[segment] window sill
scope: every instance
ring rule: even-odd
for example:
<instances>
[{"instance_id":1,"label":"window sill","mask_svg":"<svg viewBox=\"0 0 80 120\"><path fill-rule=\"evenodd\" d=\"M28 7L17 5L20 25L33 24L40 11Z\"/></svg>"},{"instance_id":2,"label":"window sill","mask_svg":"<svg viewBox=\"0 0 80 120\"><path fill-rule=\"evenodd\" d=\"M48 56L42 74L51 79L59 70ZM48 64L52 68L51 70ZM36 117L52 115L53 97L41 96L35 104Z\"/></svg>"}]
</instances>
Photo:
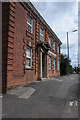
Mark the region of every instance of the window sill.
<instances>
[{"instance_id":1,"label":"window sill","mask_svg":"<svg viewBox=\"0 0 80 120\"><path fill-rule=\"evenodd\" d=\"M25 68L25 70L35 70L32 68Z\"/></svg>"},{"instance_id":2,"label":"window sill","mask_svg":"<svg viewBox=\"0 0 80 120\"><path fill-rule=\"evenodd\" d=\"M26 34L33 36L33 33L30 32L26 30Z\"/></svg>"},{"instance_id":3,"label":"window sill","mask_svg":"<svg viewBox=\"0 0 80 120\"><path fill-rule=\"evenodd\" d=\"M51 70L50 68L49 71Z\"/></svg>"},{"instance_id":4,"label":"window sill","mask_svg":"<svg viewBox=\"0 0 80 120\"><path fill-rule=\"evenodd\" d=\"M40 42L44 43L44 40L40 40Z\"/></svg>"}]
</instances>

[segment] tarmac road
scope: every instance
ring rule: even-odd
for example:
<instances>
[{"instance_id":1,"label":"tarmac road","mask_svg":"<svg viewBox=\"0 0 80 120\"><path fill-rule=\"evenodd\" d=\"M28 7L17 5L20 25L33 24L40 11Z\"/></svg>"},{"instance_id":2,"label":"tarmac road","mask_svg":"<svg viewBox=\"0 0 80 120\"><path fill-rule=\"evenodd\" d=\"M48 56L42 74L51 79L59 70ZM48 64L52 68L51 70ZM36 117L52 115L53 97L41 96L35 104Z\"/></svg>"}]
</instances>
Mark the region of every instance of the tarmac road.
<instances>
[{"instance_id":1,"label":"tarmac road","mask_svg":"<svg viewBox=\"0 0 80 120\"><path fill-rule=\"evenodd\" d=\"M24 92L24 96L23 98L21 98L17 95L13 94L8 94L3 96L2 104L2 108L3 118L78 118L78 75L76 74L72 74L74 75L64 76L62 77L45 80L39 82L35 82L30 84L23 87L24 89L32 87L31 88L35 89L34 93L28 98L25 97L26 95L27 93L23 91Z\"/></svg>"}]
</instances>

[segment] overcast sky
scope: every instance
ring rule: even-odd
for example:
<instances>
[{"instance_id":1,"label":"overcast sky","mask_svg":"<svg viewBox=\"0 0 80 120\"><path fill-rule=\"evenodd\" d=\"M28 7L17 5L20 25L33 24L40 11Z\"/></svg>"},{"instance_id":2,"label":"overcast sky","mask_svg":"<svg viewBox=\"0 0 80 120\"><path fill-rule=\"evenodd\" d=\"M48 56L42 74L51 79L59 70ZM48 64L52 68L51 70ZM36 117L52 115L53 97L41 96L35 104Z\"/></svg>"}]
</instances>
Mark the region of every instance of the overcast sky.
<instances>
[{"instance_id":1,"label":"overcast sky","mask_svg":"<svg viewBox=\"0 0 80 120\"><path fill-rule=\"evenodd\" d=\"M69 36L70 50L70 56L72 63L72 64L74 67L76 63L77 66L77 61L78 45L78 32L70 32L68 31L72 31L76 29L78 30L78 3L76 2L33 2L34 6L36 7L38 11L43 17L50 26L52 29L60 39L62 42L63 43L61 47L61 53L66 54L67 54L67 45L66 47L67 41L67 37L66 32L69 32Z\"/></svg>"}]
</instances>

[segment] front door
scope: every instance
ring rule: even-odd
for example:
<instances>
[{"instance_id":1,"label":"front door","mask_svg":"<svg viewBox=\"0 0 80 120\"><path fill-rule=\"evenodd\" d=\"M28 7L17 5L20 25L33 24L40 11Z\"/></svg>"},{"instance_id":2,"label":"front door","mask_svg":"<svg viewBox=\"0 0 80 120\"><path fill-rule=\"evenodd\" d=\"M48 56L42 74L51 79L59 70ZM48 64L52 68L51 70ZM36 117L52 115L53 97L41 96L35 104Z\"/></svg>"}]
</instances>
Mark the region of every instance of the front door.
<instances>
[{"instance_id":1,"label":"front door","mask_svg":"<svg viewBox=\"0 0 80 120\"><path fill-rule=\"evenodd\" d=\"M44 78L45 77L46 79L47 75L47 57L46 53L42 53L42 77Z\"/></svg>"}]
</instances>

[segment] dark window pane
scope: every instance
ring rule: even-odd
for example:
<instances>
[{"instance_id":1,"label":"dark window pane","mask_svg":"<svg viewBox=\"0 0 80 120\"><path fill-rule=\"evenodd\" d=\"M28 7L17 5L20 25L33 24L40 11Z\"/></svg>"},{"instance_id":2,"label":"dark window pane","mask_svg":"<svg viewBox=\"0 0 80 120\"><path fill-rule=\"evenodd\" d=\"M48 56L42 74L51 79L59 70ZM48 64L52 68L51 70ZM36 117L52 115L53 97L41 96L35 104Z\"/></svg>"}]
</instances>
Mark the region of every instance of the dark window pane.
<instances>
[{"instance_id":1,"label":"dark window pane","mask_svg":"<svg viewBox=\"0 0 80 120\"><path fill-rule=\"evenodd\" d=\"M27 22L31 24L31 20L32 20L30 16L27 16Z\"/></svg>"},{"instance_id":2,"label":"dark window pane","mask_svg":"<svg viewBox=\"0 0 80 120\"><path fill-rule=\"evenodd\" d=\"M26 66L30 66L31 68L31 59L27 58L26 61Z\"/></svg>"},{"instance_id":3,"label":"dark window pane","mask_svg":"<svg viewBox=\"0 0 80 120\"><path fill-rule=\"evenodd\" d=\"M27 31L31 33L31 26L27 24Z\"/></svg>"},{"instance_id":4,"label":"dark window pane","mask_svg":"<svg viewBox=\"0 0 80 120\"><path fill-rule=\"evenodd\" d=\"M27 57L31 57L31 49L29 48L27 48L27 53L26 51Z\"/></svg>"},{"instance_id":5,"label":"dark window pane","mask_svg":"<svg viewBox=\"0 0 80 120\"><path fill-rule=\"evenodd\" d=\"M44 41L44 32L40 27L40 40L43 41Z\"/></svg>"},{"instance_id":6,"label":"dark window pane","mask_svg":"<svg viewBox=\"0 0 80 120\"><path fill-rule=\"evenodd\" d=\"M31 33L33 33L33 20L29 15L27 18L27 31Z\"/></svg>"},{"instance_id":7,"label":"dark window pane","mask_svg":"<svg viewBox=\"0 0 80 120\"><path fill-rule=\"evenodd\" d=\"M49 57L49 69L51 69L51 57Z\"/></svg>"}]
</instances>

